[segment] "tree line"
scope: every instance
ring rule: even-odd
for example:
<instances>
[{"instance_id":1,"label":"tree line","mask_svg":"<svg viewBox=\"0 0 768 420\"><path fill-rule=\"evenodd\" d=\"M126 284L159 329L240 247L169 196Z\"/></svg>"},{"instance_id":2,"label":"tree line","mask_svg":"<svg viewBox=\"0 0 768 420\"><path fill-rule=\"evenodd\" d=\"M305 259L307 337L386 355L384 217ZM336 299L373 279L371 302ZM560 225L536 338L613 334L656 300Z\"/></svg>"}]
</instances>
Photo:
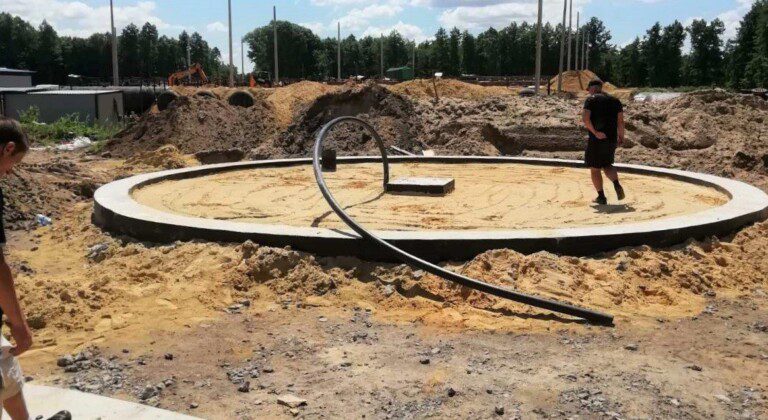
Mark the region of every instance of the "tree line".
<instances>
[{"instance_id":1,"label":"tree line","mask_svg":"<svg viewBox=\"0 0 768 420\"><path fill-rule=\"evenodd\" d=\"M59 36L52 26L44 21L36 28L19 17L0 12L0 66L33 70L37 72L34 78L36 83L67 84L69 75L99 78L109 83L112 76L111 33L96 33L86 38L67 36ZM185 31L176 38L158 35L157 26L146 22L141 28L133 24L126 25L118 36L118 66L121 79L136 77L145 78L165 77L174 72L187 67L187 46L192 63L200 63L211 79L225 81L228 74L227 66L222 63L219 48L211 48L199 33L195 32L190 35Z\"/></svg>"},{"instance_id":2,"label":"tree line","mask_svg":"<svg viewBox=\"0 0 768 420\"><path fill-rule=\"evenodd\" d=\"M631 43L621 47L611 44L612 36L600 19L593 17L578 29L580 38L587 36L589 68L604 79L621 86L677 87L683 85L697 86L768 87L768 0L757 0L744 17L734 39L723 42L724 24L718 18L710 21L695 19L686 27L677 21L665 26L658 22ZM449 76L468 74L487 76L532 75L535 63L536 28L534 24L513 22L503 29L490 28L476 35L464 30L439 28L433 39L417 43L405 38L396 31L376 37L368 36L359 38L350 35L341 40L341 73L343 78L359 75L374 77L381 74L383 52L383 69L415 64L416 76L427 77L439 71ZM44 21L37 29L17 17L0 13L0 65L37 70L38 82L63 83L69 73L106 78L111 76L110 34L95 34L87 38L61 37ZM140 28L132 24L124 28L119 37L119 61L121 77L163 77L186 66L186 48L190 47L192 62L199 62L214 80L225 81L227 72L218 49L210 47L200 34L182 32L177 39L159 35L155 26L147 23ZM309 29L287 21L276 21L280 78L331 79L337 76L337 39L321 38ZM274 74L274 26L270 24L255 29L243 37L248 46L247 56L257 70ZM542 26L542 74L549 76L558 74L562 24ZM686 39L690 42L690 51L683 52Z\"/></svg>"}]
</instances>

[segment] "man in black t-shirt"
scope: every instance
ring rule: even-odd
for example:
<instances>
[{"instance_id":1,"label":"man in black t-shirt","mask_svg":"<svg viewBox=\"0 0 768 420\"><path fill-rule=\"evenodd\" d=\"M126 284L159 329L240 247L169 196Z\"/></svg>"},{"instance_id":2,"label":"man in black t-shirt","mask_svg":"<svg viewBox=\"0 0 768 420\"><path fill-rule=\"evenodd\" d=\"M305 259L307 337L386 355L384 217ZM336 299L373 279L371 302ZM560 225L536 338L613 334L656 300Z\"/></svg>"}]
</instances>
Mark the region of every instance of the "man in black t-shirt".
<instances>
[{"instance_id":1,"label":"man in black t-shirt","mask_svg":"<svg viewBox=\"0 0 768 420\"><path fill-rule=\"evenodd\" d=\"M590 169L592 181L599 196L593 201L601 206L607 204L607 199L604 193L601 170L613 183L618 200L623 200L626 194L619 182L617 170L613 165L616 147L622 144L624 139L624 132L623 109L621 102L616 98L601 91L603 82L599 80L591 80L588 85L589 96L586 100L583 107L583 121L589 133L589 137L585 155L585 163Z\"/></svg>"}]
</instances>

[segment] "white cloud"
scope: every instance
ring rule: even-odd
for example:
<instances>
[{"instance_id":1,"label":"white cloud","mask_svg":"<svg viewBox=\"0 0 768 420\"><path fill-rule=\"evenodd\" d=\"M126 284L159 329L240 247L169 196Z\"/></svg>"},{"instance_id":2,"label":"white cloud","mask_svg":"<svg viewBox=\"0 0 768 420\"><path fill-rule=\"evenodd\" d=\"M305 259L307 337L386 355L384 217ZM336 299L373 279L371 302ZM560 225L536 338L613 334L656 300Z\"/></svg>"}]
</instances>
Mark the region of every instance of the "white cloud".
<instances>
[{"instance_id":1,"label":"white cloud","mask_svg":"<svg viewBox=\"0 0 768 420\"><path fill-rule=\"evenodd\" d=\"M356 8L351 10L344 16L337 21L340 22L343 29L356 31L368 26L371 20L382 18L390 18L399 14L404 8L397 2L385 4L373 4L361 9ZM334 27L336 22L334 20Z\"/></svg>"},{"instance_id":2,"label":"white cloud","mask_svg":"<svg viewBox=\"0 0 768 420\"><path fill-rule=\"evenodd\" d=\"M206 25L206 30L209 32L228 32L228 26L225 24L219 21L215 21Z\"/></svg>"},{"instance_id":3,"label":"white cloud","mask_svg":"<svg viewBox=\"0 0 768 420\"><path fill-rule=\"evenodd\" d=\"M79 1L55 0L3 0L2 11L17 15L35 25L39 24L44 20L51 24L60 35L79 36L88 36L96 32L110 32L110 14L109 5L99 6L92 6ZM182 29L178 26L171 25L159 18L156 14L156 3L152 1L138 1L132 5L115 7L115 26L119 29L131 23L142 25L146 22L154 24L161 30Z\"/></svg>"},{"instance_id":4,"label":"white cloud","mask_svg":"<svg viewBox=\"0 0 768 420\"><path fill-rule=\"evenodd\" d=\"M477 5L451 8L442 12L438 18L441 24L446 27L458 27L462 29L484 29L490 26L497 28L507 27L512 21L519 23L525 21L535 24L537 17L538 5L536 0L519 0L500 3L496 1L485 1L475 0L468 3ZM561 0L544 0L542 20L554 24L560 23L562 19L562 10L563 4ZM576 24L576 12L582 10L584 5L590 0L573 1L573 24ZM443 4L451 4L452 0L443 0ZM582 16L582 21L586 21L586 17Z\"/></svg>"},{"instance_id":5,"label":"white cloud","mask_svg":"<svg viewBox=\"0 0 768 420\"><path fill-rule=\"evenodd\" d=\"M737 0L738 6L735 8L722 13L716 17L723 21L725 27L725 31L724 35L725 39L733 39L737 35L737 31L740 25L740 23L743 17L750 9L755 0Z\"/></svg>"},{"instance_id":6,"label":"white cloud","mask_svg":"<svg viewBox=\"0 0 768 420\"><path fill-rule=\"evenodd\" d=\"M368 2L368 0L311 0L311 4L318 6L345 6L357 4L362 4Z\"/></svg>"},{"instance_id":7,"label":"white cloud","mask_svg":"<svg viewBox=\"0 0 768 420\"><path fill-rule=\"evenodd\" d=\"M399 22L391 26L381 27L370 26L363 32L362 36L369 36L377 37L381 35L387 35L393 31L396 31L406 39L411 40L416 40L417 42L421 42L430 38L429 36L425 35L420 27L399 21Z\"/></svg>"},{"instance_id":8,"label":"white cloud","mask_svg":"<svg viewBox=\"0 0 768 420\"><path fill-rule=\"evenodd\" d=\"M319 36L323 36L328 34L328 29L329 29L326 25L321 22L310 22L306 23L299 23L300 26L310 29L314 33Z\"/></svg>"}]
</instances>

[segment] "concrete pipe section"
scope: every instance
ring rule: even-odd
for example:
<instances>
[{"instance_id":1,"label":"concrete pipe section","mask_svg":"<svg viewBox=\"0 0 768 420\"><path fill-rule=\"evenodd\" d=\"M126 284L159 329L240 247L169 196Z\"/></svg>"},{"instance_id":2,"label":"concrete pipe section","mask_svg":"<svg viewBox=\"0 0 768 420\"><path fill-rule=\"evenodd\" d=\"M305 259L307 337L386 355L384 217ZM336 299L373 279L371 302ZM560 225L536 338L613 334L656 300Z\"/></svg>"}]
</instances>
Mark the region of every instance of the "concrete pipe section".
<instances>
[{"instance_id":1,"label":"concrete pipe section","mask_svg":"<svg viewBox=\"0 0 768 420\"><path fill-rule=\"evenodd\" d=\"M629 197L620 203L611 197L611 186L607 184L608 206L591 205L593 193L587 172L579 161L513 157L389 156L392 176L427 176L455 178L455 190L443 197L382 193L380 157L339 157L337 171L324 174L327 184L348 214L383 240L429 261L464 260L490 249L509 248L525 253L544 251L569 255L586 255L634 245L669 246L693 238L724 234L768 217L768 196L757 188L741 182L711 175L636 165L618 165ZM372 260L390 259L380 249L357 236L331 211L314 182L311 159L286 159L209 165L139 175L109 183L96 191L93 222L106 230L148 241L163 242L197 239L226 242L253 241L267 246L287 246L321 255L353 255Z\"/></svg>"}]
</instances>

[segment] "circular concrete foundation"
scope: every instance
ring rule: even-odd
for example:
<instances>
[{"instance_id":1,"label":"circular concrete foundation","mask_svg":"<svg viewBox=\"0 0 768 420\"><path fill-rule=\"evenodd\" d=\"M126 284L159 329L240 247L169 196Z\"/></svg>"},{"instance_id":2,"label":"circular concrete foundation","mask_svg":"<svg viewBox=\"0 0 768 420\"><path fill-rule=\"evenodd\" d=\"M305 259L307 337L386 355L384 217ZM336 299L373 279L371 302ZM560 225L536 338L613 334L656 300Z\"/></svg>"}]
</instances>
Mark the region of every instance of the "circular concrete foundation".
<instances>
[{"instance_id":1,"label":"circular concrete foundation","mask_svg":"<svg viewBox=\"0 0 768 420\"><path fill-rule=\"evenodd\" d=\"M582 163L574 161L508 157L390 157L392 178L403 176L449 177L456 180L456 190L445 196L383 194L380 159L373 157L340 158L337 172L325 173L328 186L350 216L382 238L418 256L432 260L465 259L492 248L511 248L525 253L543 250L565 254L582 255L633 245L670 245L691 238L722 234L768 216L768 196L758 189L738 181L702 174L633 165L618 165L628 197L619 203L612 195L611 185L606 185L610 203L606 207L591 204L594 193ZM105 229L142 239L162 242L193 239L240 242L249 239L264 245L287 246L324 255L353 255L380 260L377 250L357 237L338 219L323 199L313 177L310 159L290 159L203 166L140 175L106 184L95 195L94 223Z\"/></svg>"}]
</instances>

